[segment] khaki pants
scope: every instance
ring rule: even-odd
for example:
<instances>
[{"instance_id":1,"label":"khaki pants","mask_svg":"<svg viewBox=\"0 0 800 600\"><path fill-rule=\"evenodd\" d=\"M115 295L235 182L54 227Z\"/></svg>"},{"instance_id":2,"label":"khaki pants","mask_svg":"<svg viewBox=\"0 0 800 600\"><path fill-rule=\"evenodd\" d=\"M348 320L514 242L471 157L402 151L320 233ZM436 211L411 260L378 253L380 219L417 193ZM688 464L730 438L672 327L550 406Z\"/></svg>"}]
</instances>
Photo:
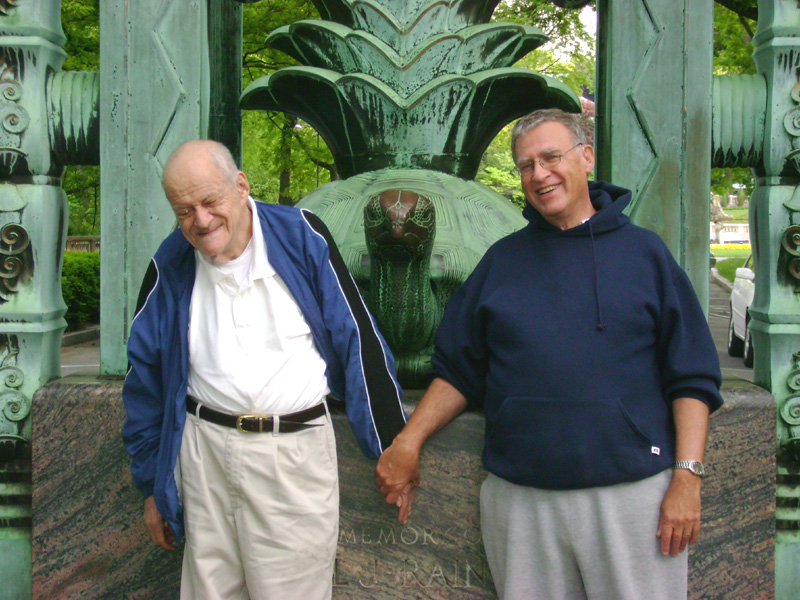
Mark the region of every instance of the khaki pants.
<instances>
[{"instance_id":1,"label":"khaki pants","mask_svg":"<svg viewBox=\"0 0 800 600\"><path fill-rule=\"evenodd\" d=\"M190 414L187 418L180 451L181 487L186 533L180 597L185 600L220 600L253 598L257 600L330 599L334 562L337 546L339 497L335 441L330 415L311 421L322 425L293 433L245 433L201 420Z\"/></svg>"}]
</instances>

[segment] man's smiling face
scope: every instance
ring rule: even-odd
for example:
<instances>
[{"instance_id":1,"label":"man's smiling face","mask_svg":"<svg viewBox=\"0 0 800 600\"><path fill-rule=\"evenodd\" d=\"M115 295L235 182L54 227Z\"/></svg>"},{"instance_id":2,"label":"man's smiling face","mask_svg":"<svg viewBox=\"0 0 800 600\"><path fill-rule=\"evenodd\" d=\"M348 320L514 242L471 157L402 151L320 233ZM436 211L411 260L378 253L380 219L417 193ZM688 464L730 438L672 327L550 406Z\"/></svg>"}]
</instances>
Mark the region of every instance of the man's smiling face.
<instances>
[{"instance_id":1,"label":"man's smiling face","mask_svg":"<svg viewBox=\"0 0 800 600\"><path fill-rule=\"evenodd\" d=\"M248 203L249 185L246 176L241 171L225 175L205 151L201 141L192 145L200 148L194 152L184 151L179 158L171 164L165 189L171 205L178 219L180 228L191 245L208 257L220 263L228 262L242 254L252 234L252 219Z\"/></svg>"},{"instance_id":2,"label":"man's smiling face","mask_svg":"<svg viewBox=\"0 0 800 600\"><path fill-rule=\"evenodd\" d=\"M595 212L590 200L588 189L588 176L594 167L594 149L588 145L577 145L568 128L559 122L544 122L518 138L516 144L517 165L522 173L521 178L522 189L528 202L551 224L563 230L576 226ZM561 159L558 164L547 170L538 161L548 162L546 158L561 154Z\"/></svg>"}]
</instances>

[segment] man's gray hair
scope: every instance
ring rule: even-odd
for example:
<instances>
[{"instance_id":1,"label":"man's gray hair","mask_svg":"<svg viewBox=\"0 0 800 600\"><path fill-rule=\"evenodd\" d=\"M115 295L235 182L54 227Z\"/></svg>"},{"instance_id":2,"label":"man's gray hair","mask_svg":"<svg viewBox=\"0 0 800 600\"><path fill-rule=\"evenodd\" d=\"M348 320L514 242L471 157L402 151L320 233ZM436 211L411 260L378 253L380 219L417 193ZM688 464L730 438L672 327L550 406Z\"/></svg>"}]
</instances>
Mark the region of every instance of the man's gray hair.
<instances>
[{"instance_id":1,"label":"man's gray hair","mask_svg":"<svg viewBox=\"0 0 800 600\"><path fill-rule=\"evenodd\" d=\"M222 143L212 140L194 140L183 144L171 154L166 163L162 175L162 182L166 190L171 171L176 161L186 160L187 156L197 157L203 154L216 166L225 182L229 185L236 187L239 169L229 149Z\"/></svg>"},{"instance_id":2,"label":"man's gray hair","mask_svg":"<svg viewBox=\"0 0 800 600\"><path fill-rule=\"evenodd\" d=\"M582 115L578 113L569 113L565 112L560 109L541 109L530 113L517 121L512 131L511 138L511 147L512 157L515 164L517 160L516 151L516 143L518 139L539 125L549 122L556 122L565 126L569 131L574 144L581 144L588 145L589 143L584 127L584 123Z\"/></svg>"},{"instance_id":3,"label":"man's gray hair","mask_svg":"<svg viewBox=\"0 0 800 600\"><path fill-rule=\"evenodd\" d=\"M209 148L209 155L214 163L223 175L225 179L233 185L236 185L236 179L239 169L229 149L223 144L215 141Z\"/></svg>"}]
</instances>

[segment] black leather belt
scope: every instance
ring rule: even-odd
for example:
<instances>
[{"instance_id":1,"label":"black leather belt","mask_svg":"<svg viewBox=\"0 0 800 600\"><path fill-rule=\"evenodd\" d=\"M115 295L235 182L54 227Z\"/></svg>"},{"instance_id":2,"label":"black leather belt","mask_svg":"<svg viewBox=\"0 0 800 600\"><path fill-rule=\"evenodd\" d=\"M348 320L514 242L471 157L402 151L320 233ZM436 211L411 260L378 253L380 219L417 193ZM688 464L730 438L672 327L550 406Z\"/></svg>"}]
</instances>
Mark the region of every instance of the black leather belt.
<instances>
[{"instance_id":1,"label":"black leather belt","mask_svg":"<svg viewBox=\"0 0 800 600\"><path fill-rule=\"evenodd\" d=\"M252 433L273 432L274 420L272 416L262 415L244 415L238 416L219 412L202 405L192 396L187 395L186 400L187 412L198 416L202 419L223 426L234 428L243 433ZM325 405L321 403L305 410L278 416L278 433L288 433L319 426L321 424L307 424L307 422L322 416L326 414ZM200 404L199 413L196 409Z\"/></svg>"}]
</instances>

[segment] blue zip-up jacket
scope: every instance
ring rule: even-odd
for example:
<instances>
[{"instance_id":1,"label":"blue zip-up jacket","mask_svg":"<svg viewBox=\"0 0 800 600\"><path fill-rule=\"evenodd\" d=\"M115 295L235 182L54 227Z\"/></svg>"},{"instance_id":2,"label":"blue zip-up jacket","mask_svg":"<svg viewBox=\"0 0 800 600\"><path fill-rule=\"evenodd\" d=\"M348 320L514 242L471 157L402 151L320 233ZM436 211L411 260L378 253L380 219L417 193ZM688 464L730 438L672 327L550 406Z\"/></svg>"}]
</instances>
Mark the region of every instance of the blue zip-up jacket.
<instances>
[{"instance_id":1,"label":"blue zip-up jacket","mask_svg":"<svg viewBox=\"0 0 800 600\"><path fill-rule=\"evenodd\" d=\"M326 376L333 395L344 401L346 413L363 452L370 458L379 456L405 424L400 388L395 377L394 360L365 305L327 229L319 218L308 211L256 202L257 212L266 243L268 260L291 292L309 325L317 348L327 365ZM132 459L131 468L134 482L145 497L153 495L158 509L171 527L178 542L182 539L184 528L174 473L186 417L185 401L187 390L189 362L188 348L189 310L196 269L194 249L177 229L164 240L149 266L141 290L128 344L129 367L123 389L123 398L128 415L122 432L125 446Z\"/></svg>"},{"instance_id":2,"label":"blue zip-up jacket","mask_svg":"<svg viewBox=\"0 0 800 600\"><path fill-rule=\"evenodd\" d=\"M654 232L633 225L623 212L631 192L606 183L592 182L589 195L597 212L587 222L563 232L551 225L529 205L523 213L530 221L527 227L492 245L467 281L450 301L435 339L434 371L486 412L484 459L485 469L513 483L546 489L577 489L640 480L671 467L675 459L675 436L671 401L684 396L704 401L712 411L721 405L719 362L709 329L688 277L674 260L665 244Z\"/></svg>"}]
</instances>

